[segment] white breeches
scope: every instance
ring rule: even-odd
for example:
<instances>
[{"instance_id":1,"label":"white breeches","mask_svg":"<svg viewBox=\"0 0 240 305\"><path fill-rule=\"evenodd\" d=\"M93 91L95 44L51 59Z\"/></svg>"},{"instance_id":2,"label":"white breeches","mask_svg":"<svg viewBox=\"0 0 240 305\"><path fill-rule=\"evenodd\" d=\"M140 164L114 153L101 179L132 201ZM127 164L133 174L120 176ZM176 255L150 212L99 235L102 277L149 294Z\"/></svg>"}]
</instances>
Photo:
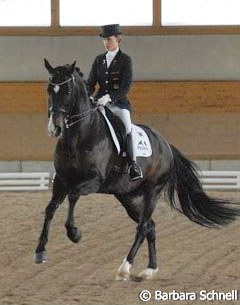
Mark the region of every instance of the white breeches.
<instances>
[{"instance_id":1,"label":"white breeches","mask_svg":"<svg viewBox=\"0 0 240 305\"><path fill-rule=\"evenodd\" d=\"M130 111L126 109L123 109L117 106L110 103L108 103L107 106L112 112L115 115L120 118L124 125L126 130L126 134L129 135L131 134L131 135L130 137L131 141L133 142L132 145L132 158L136 163L136 148L134 144L133 133L132 134L131 133L132 129L132 125L131 120Z\"/></svg>"},{"instance_id":2,"label":"white breeches","mask_svg":"<svg viewBox=\"0 0 240 305\"><path fill-rule=\"evenodd\" d=\"M126 109L123 109L113 104L109 103L108 102L107 106L116 116L120 118L124 125L126 130L126 134L132 133L131 132L132 127L131 120L130 111Z\"/></svg>"}]
</instances>

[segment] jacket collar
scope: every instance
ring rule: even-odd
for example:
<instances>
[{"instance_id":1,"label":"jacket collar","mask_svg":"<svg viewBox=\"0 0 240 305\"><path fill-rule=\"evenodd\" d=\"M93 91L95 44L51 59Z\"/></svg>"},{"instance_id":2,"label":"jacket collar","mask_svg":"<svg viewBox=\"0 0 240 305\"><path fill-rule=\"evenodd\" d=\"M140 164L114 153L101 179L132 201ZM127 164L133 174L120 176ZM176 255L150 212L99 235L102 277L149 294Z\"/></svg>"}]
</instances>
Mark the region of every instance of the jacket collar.
<instances>
[{"instance_id":1,"label":"jacket collar","mask_svg":"<svg viewBox=\"0 0 240 305\"><path fill-rule=\"evenodd\" d=\"M122 54L122 51L119 49L116 55L113 59L109 67L107 69L107 65L106 56L107 52L104 53L104 62L103 60L105 67L106 65L106 69L111 70L112 66L117 62L118 62Z\"/></svg>"},{"instance_id":2,"label":"jacket collar","mask_svg":"<svg viewBox=\"0 0 240 305\"><path fill-rule=\"evenodd\" d=\"M108 66L108 70L111 70L114 65L118 62L122 54L122 51L119 49L116 55L113 59L109 67Z\"/></svg>"}]
</instances>

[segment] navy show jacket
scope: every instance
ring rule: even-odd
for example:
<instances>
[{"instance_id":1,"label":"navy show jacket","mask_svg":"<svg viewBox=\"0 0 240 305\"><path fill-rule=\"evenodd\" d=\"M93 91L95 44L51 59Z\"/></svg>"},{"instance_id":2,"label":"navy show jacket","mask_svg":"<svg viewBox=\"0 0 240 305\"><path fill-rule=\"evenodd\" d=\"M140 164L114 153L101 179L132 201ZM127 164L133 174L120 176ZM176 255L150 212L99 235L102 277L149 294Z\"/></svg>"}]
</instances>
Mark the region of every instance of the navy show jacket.
<instances>
[{"instance_id":1,"label":"navy show jacket","mask_svg":"<svg viewBox=\"0 0 240 305\"><path fill-rule=\"evenodd\" d=\"M95 97L97 99L101 97L106 94L109 94L111 99L112 103L121 108L130 110L131 108L128 98L128 94L132 81L132 62L131 57L119 50L115 57L113 59L109 67L107 68L106 52L97 56L94 61L87 81L89 95L92 95L94 93L96 84L98 83L99 89Z\"/></svg>"}]
</instances>

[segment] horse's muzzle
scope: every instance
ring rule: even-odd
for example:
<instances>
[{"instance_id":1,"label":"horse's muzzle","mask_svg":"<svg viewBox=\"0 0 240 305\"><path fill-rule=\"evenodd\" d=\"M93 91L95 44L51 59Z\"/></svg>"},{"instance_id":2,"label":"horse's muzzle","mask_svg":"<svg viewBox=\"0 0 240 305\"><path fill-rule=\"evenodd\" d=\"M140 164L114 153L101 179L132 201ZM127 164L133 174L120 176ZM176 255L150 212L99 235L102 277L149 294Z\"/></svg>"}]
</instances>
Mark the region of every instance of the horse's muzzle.
<instances>
[{"instance_id":1,"label":"horse's muzzle","mask_svg":"<svg viewBox=\"0 0 240 305\"><path fill-rule=\"evenodd\" d=\"M62 133L64 126L64 120L63 115L56 115L55 113L51 113L48 125L48 132L51 137L58 137L62 135Z\"/></svg>"},{"instance_id":2,"label":"horse's muzzle","mask_svg":"<svg viewBox=\"0 0 240 305\"><path fill-rule=\"evenodd\" d=\"M56 125L55 130L54 136L57 137L61 135L61 129L58 125L57 127Z\"/></svg>"}]
</instances>

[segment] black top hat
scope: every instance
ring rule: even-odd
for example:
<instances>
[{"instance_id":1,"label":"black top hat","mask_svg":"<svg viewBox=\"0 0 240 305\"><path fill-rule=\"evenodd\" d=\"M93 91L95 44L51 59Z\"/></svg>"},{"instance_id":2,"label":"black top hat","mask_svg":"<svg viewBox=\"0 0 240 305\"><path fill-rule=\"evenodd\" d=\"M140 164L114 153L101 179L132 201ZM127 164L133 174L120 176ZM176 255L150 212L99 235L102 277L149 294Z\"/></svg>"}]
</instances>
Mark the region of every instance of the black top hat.
<instances>
[{"instance_id":1,"label":"black top hat","mask_svg":"<svg viewBox=\"0 0 240 305\"><path fill-rule=\"evenodd\" d=\"M122 32L120 32L120 28L119 24L109 24L111 25L107 25L101 26L102 33L98 36L105 38L108 37L122 34Z\"/></svg>"}]
</instances>

